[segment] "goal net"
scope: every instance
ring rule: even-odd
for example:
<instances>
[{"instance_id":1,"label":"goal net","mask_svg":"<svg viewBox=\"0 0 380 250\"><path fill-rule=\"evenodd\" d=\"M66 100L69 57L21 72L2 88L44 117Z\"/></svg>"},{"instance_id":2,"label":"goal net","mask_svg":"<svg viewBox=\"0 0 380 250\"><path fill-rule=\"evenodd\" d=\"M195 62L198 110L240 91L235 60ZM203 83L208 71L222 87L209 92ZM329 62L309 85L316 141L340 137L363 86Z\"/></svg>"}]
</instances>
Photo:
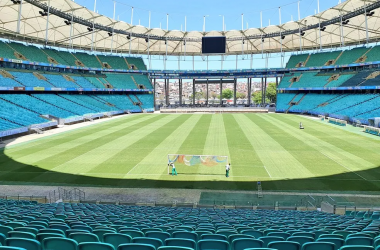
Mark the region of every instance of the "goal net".
<instances>
[{"instance_id":1,"label":"goal net","mask_svg":"<svg viewBox=\"0 0 380 250\"><path fill-rule=\"evenodd\" d=\"M188 171L186 170L194 171L193 168L188 168L194 166L200 166L215 167L222 166L224 167L227 163L228 165L228 156L205 155L194 155L174 154L168 154L168 174L172 173L171 172L171 168L170 163L174 163L178 172L178 168L179 166L179 170L183 173L187 173ZM201 173L205 173L205 171L201 171Z\"/></svg>"}]
</instances>

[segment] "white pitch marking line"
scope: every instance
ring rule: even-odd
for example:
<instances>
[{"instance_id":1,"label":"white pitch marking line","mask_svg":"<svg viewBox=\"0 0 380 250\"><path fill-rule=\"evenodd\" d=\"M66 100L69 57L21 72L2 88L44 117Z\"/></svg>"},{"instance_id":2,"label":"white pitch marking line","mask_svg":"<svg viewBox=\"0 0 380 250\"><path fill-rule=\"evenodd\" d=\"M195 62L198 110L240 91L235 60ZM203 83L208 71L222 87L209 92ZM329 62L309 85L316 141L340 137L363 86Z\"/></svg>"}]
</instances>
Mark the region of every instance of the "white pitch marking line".
<instances>
[{"instance_id":1,"label":"white pitch marking line","mask_svg":"<svg viewBox=\"0 0 380 250\"><path fill-rule=\"evenodd\" d=\"M140 164L139 163L134 166L130 171L126 174L125 175L127 175ZM123 175L124 175L124 174Z\"/></svg>"},{"instance_id":2,"label":"white pitch marking line","mask_svg":"<svg viewBox=\"0 0 380 250\"><path fill-rule=\"evenodd\" d=\"M271 179L273 178L268 170L264 164L264 167L266 171Z\"/></svg>"},{"instance_id":3,"label":"white pitch marking line","mask_svg":"<svg viewBox=\"0 0 380 250\"><path fill-rule=\"evenodd\" d=\"M324 153L320 151L320 153L324 155L330 159L331 160L343 167L351 172L355 174L361 178L367 181L368 181L367 179L363 177L359 174L354 171L353 171L347 167L333 159Z\"/></svg>"}]
</instances>

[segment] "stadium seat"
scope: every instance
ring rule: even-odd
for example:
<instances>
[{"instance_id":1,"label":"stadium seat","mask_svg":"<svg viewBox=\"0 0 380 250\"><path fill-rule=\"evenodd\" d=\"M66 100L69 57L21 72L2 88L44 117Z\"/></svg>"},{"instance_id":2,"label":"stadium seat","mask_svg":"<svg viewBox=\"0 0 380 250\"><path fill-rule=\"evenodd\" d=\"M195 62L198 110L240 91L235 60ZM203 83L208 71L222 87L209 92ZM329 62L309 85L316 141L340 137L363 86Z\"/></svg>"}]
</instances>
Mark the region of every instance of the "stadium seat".
<instances>
[{"instance_id":1,"label":"stadium seat","mask_svg":"<svg viewBox=\"0 0 380 250\"><path fill-rule=\"evenodd\" d=\"M26 250L28 249L16 247L4 246L0 246L0 250Z\"/></svg>"},{"instance_id":2,"label":"stadium seat","mask_svg":"<svg viewBox=\"0 0 380 250\"><path fill-rule=\"evenodd\" d=\"M15 227L13 231L28 232L36 235L38 232L38 230L34 228L26 227L17 227L16 229Z\"/></svg>"},{"instance_id":3,"label":"stadium seat","mask_svg":"<svg viewBox=\"0 0 380 250\"><path fill-rule=\"evenodd\" d=\"M78 243L74 240L61 237L57 238L55 237L51 237L49 238L45 238L42 242L42 249L45 250L78 250Z\"/></svg>"},{"instance_id":4,"label":"stadium seat","mask_svg":"<svg viewBox=\"0 0 380 250\"><path fill-rule=\"evenodd\" d=\"M320 238L316 240L318 241L316 242L328 242L332 243L336 245L336 249L340 249L340 247L344 245L344 240L340 238Z\"/></svg>"},{"instance_id":5,"label":"stadium seat","mask_svg":"<svg viewBox=\"0 0 380 250\"><path fill-rule=\"evenodd\" d=\"M5 241L6 237L4 234L0 233L0 246L3 245L5 245Z\"/></svg>"},{"instance_id":6,"label":"stadium seat","mask_svg":"<svg viewBox=\"0 0 380 250\"><path fill-rule=\"evenodd\" d=\"M221 240L225 240L226 242L227 238L225 235L217 234L204 234L199 238L203 240L204 238L205 240L208 239Z\"/></svg>"},{"instance_id":7,"label":"stadium seat","mask_svg":"<svg viewBox=\"0 0 380 250\"><path fill-rule=\"evenodd\" d=\"M69 237L79 243L86 242L99 242L99 239L97 235L90 233L71 233Z\"/></svg>"},{"instance_id":8,"label":"stadium seat","mask_svg":"<svg viewBox=\"0 0 380 250\"><path fill-rule=\"evenodd\" d=\"M65 232L61 231L63 230L57 229L43 229L39 230L39 233L45 233L60 234L65 235Z\"/></svg>"},{"instance_id":9,"label":"stadium seat","mask_svg":"<svg viewBox=\"0 0 380 250\"><path fill-rule=\"evenodd\" d=\"M6 235L4 236L8 236L8 232L11 231L13 231L13 228L12 227L0 225L0 233Z\"/></svg>"},{"instance_id":10,"label":"stadium seat","mask_svg":"<svg viewBox=\"0 0 380 250\"><path fill-rule=\"evenodd\" d=\"M121 244L131 243L132 241L132 240L131 236L118 233L107 233L103 235L104 242L113 245L115 249Z\"/></svg>"},{"instance_id":11,"label":"stadium seat","mask_svg":"<svg viewBox=\"0 0 380 250\"><path fill-rule=\"evenodd\" d=\"M281 250L299 250L301 249L301 245L297 242L285 241L280 241L278 242L271 242L268 244L268 248L271 248Z\"/></svg>"},{"instance_id":12,"label":"stadium seat","mask_svg":"<svg viewBox=\"0 0 380 250\"><path fill-rule=\"evenodd\" d=\"M339 249L342 250L374 250L374 247L372 246L368 246L352 245L345 245L347 246L343 246Z\"/></svg>"},{"instance_id":13,"label":"stadium seat","mask_svg":"<svg viewBox=\"0 0 380 250\"><path fill-rule=\"evenodd\" d=\"M99 239L102 243L103 241L103 235L107 233L114 233L117 231L113 229L94 229L92 233L98 236Z\"/></svg>"},{"instance_id":14,"label":"stadium seat","mask_svg":"<svg viewBox=\"0 0 380 250\"><path fill-rule=\"evenodd\" d=\"M314 238L305 236L291 236L286 239L287 241L298 242L301 246L302 248L303 244L310 242L314 242Z\"/></svg>"},{"instance_id":15,"label":"stadium seat","mask_svg":"<svg viewBox=\"0 0 380 250\"><path fill-rule=\"evenodd\" d=\"M345 243L345 245L353 245L368 246L372 246L373 244L373 239L369 237L347 237Z\"/></svg>"},{"instance_id":16,"label":"stadium seat","mask_svg":"<svg viewBox=\"0 0 380 250\"><path fill-rule=\"evenodd\" d=\"M187 239L169 238L165 240L165 245L168 246L175 246L186 247L194 249L196 249L196 242L193 240Z\"/></svg>"},{"instance_id":17,"label":"stadium seat","mask_svg":"<svg viewBox=\"0 0 380 250\"><path fill-rule=\"evenodd\" d=\"M327 238L337 238L344 239L344 236L337 234L323 234L319 236L318 239Z\"/></svg>"},{"instance_id":18,"label":"stadium seat","mask_svg":"<svg viewBox=\"0 0 380 250\"><path fill-rule=\"evenodd\" d=\"M198 241L198 235L196 233L192 232L184 232L181 231L177 232L173 232L172 234L172 238L177 238L190 239L196 241Z\"/></svg>"},{"instance_id":19,"label":"stadium seat","mask_svg":"<svg viewBox=\"0 0 380 250\"><path fill-rule=\"evenodd\" d=\"M262 231L254 230L245 230L241 232L241 234L248 235L252 236L256 238L259 238L264 236L264 233Z\"/></svg>"},{"instance_id":20,"label":"stadium seat","mask_svg":"<svg viewBox=\"0 0 380 250\"><path fill-rule=\"evenodd\" d=\"M17 231L9 231L8 233L8 237L17 238L32 239L36 239L36 235L32 233Z\"/></svg>"},{"instance_id":21,"label":"stadium seat","mask_svg":"<svg viewBox=\"0 0 380 250\"><path fill-rule=\"evenodd\" d=\"M231 249L236 250L243 250L249 248L260 248L264 247L264 242L260 240L254 239L243 238L241 239L234 239L231 244Z\"/></svg>"},{"instance_id":22,"label":"stadium seat","mask_svg":"<svg viewBox=\"0 0 380 250\"><path fill-rule=\"evenodd\" d=\"M267 247L270 242L280 241L284 241L285 239L281 237L271 236L263 236L265 237L260 237L259 240L262 240L264 243L264 247Z\"/></svg>"},{"instance_id":23,"label":"stadium seat","mask_svg":"<svg viewBox=\"0 0 380 250\"><path fill-rule=\"evenodd\" d=\"M197 246L198 244L198 250L207 250L212 249L225 250L229 250L229 246L230 248L228 241L218 240L199 240Z\"/></svg>"},{"instance_id":24,"label":"stadium seat","mask_svg":"<svg viewBox=\"0 0 380 250\"><path fill-rule=\"evenodd\" d=\"M156 249L162 246L163 246L163 242L159 239L154 238L142 237L136 237L132 239L132 243L144 244L153 245Z\"/></svg>"},{"instance_id":25,"label":"stadium seat","mask_svg":"<svg viewBox=\"0 0 380 250\"><path fill-rule=\"evenodd\" d=\"M309 243L304 243L302 247L302 250L338 250L335 244L330 242L311 242Z\"/></svg>"},{"instance_id":26,"label":"stadium seat","mask_svg":"<svg viewBox=\"0 0 380 250\"><path fill-rule=\"evenodd\" d=\"M126 243L128 244L123 244L119 245L119 246L117 250L156 250L156 248L152 245L146 244L130 243Z\"/></svg>"},{"instance_id":27,"label":"stadium seat","mask_svg":"<svg viewBox=\"0 0 380 250\"><path fill-rule=\"evenodd\" d=\"M291 236L291 234L283 232L271 232L266 236L274 236L281 237L285 239L286 239Z\"/></svg>"},{"instance_id":28,"label":"stadium seat","mask_svg":"<svg viewBox=\"0 0 380 250\"><path fill-rule=\"evenodd\" d=\"M24 248L28 250L41 250L41 245L38 241L33 239L15 238L7 238L5 241L6 246L17 247Z\"/></svg>"},{"instance_id":29,"label":"stadium seat","mask_svg":"<svg viewBox=\"0 0 380 250\"><path fill-rule=\"evenodd\" d=\"M135 230L120 230L120 233L128 235L132 237L132 238L137 237L143 237L145 236L143 232Z\"/></svg>"},{"instance_id":30,"label":"stadium seat","mask_svg":"<svg viewBox=\"0 0 380 250\"><path fill-rule=\"evenodd\" d=\"M80 250L115 250L115 249L111 244L98 242L82 242L84 243L79 243L78 248Z\"/></svg>"},{"instance_id":31,"label":"stadium seat","mask_svg":"<svg viewBox=\"0 0 380 250\"><path fill-rule=\"evenodd\" d=\"M36 235L37 240L40 242L42 242L44 239L53 237L56 238L64 238L64 236L60 234L44 233L40 233Z\"/></svg>"},{"instance_id":32,"label":"stadium seat","mask_svg":"<svg viewBox=\"0 0 380 250\"><path fill-rule=\"evenodd\" d=\"M145 236L150 238L154 238L159 239L163 242L165 242L166 239L171 238L171 235L169 233L165 232L147 232Z\"/></svg>"},{"instance_id":33,"label":"stadium seat","mask_svg":"<svg viewBox=\"0 0 380 250\"><path fill-rule=\"evenodd\" d=\"M185 247L173 246L161 246L163 247L159 247L158 250L193 250L195 249Z\"/></svg>"}]
</instances>

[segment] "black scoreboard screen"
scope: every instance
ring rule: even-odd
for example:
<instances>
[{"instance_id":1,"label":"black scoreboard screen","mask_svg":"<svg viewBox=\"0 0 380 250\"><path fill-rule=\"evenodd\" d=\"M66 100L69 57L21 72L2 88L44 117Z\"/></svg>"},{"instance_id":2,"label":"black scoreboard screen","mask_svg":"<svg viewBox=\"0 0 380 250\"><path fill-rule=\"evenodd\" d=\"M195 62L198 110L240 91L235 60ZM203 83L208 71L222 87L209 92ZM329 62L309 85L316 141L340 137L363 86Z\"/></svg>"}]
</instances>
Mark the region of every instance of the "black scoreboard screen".
<instances>
[{"instance_id":1,"label":"black scoreboard screen","mask_svg":"<svg viewBox=\"0 0 380 250\"><path fill-rule=\"evenodd\" d=\"M226 52L226 37L222 36L218 37L202 37L202 54L225 54Z\"/></svg>"}]
</instances>

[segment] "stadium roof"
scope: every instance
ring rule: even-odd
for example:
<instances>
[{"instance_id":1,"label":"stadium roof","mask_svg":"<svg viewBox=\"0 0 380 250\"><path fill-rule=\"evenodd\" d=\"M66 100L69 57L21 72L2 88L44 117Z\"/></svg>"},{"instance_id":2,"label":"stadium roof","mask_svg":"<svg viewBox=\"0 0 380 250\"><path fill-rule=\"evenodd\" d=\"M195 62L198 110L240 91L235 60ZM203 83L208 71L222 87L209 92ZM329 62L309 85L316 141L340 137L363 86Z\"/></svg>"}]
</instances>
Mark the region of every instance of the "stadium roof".
<instances>
[{"instance_id":1,"label":"stadium roof","mask_svg":"<svg viewBox=\"0 0 380 250\"><path fill-rule=\"evenodd\" d=\"M366 15L368 22L368 41L373 42L378 41L380 37L380 23L378 19L380 15L380 1L372 0L348 0L336 6L312 16L307 17L301 20L289 22L279 25L273 25L261 28L251 28L246 30L212 31L207 32L195 31L186 32L175 30L151 29L138 25L133 25L98 14L70 0L0 0L0 37L15 39L29 42L88 50L107 51L119 52L144 54L193 55L201 55L201 37L206 36L227 36L227 54L242 54L243 49L245 54L273 53L283 51L300 51L300 41L303 49L318 49L321 41L323 48L340 47L343 41L347 45L362 44L366 42ZM40 14L48 11L48 2L50 2L49 19L47 27L47 16ZM21 10L20 23L18 21L20 6ZM320 32L319 21L324 30Z\"/></svg>"}]
</instances>

